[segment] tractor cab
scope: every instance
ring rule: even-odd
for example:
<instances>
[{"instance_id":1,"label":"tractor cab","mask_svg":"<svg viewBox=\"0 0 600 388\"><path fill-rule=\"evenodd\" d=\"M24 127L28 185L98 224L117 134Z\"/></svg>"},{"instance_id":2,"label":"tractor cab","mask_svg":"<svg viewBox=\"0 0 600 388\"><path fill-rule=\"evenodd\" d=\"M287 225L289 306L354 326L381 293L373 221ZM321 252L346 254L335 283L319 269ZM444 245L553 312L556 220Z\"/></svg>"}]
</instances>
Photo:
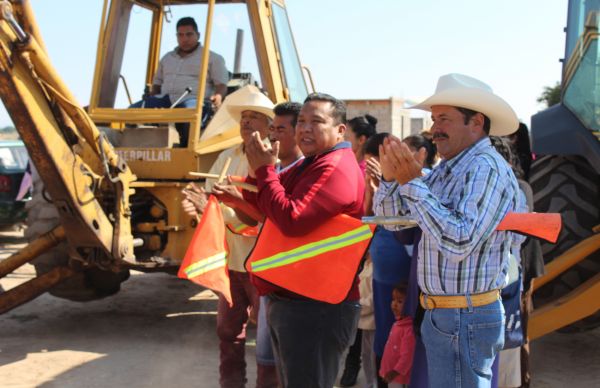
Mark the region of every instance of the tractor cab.
<instances>
[{"instance_id":1,"label":"tractor cab","mask_svg":"<svg viewBox=\"0 0 600 388\"><path fill-rule=\"evenodd\" d=\"M241 142L238 124L225 112L228 99L235 102L235 97L225 98L221 108L216 109L205 94L212 86L209 79L211 58L217 55L224 59L227 74L226 81L228 96L247 85L254 85L260 89L275 103L287 100L302 101L308 92L283 1L147 0L105 0L102 12L93 85L88 111L92 119L115 146L120 157L140 179L159 180L180 180L188 177L188 171L207 170L218 151ZM189 99L187 91L171 97L169 106L161 108L142 108L143 98L153 86L153 81L162 57L177 48L176 24L182 17L192 17L198 25L200 58L197 79L190 80L189 90L197 96L196 103L175 107L180 102Z\"/></svg>"}]
</instances>

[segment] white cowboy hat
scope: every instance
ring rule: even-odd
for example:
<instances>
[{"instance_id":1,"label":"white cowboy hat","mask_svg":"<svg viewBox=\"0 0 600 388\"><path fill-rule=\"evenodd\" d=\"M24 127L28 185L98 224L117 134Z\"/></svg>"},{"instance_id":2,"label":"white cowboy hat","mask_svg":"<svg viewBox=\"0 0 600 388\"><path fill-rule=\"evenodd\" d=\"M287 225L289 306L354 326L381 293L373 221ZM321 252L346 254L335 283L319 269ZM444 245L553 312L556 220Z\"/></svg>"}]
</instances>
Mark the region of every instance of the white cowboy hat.
<instances>
[{"instance_id":1,"label":"white cowboy hat","mask_svg":"<svg viewBox=\"0 0 600 388\"><path fill-rule=\"evenodd\" d=\"M248 88L247 92L243 99L227 106L227 109L230 115L238 122L241 118L241 113L244 111L254 111L265 115L273 119L274 115L273 110L274 106L273 102L256 87L253 86Z\"/></svg>"},{"instance_id":2,"label":"white cowboy hat","mask_svg":"<svg viewBox=\"0 0 600 388\"><path fill-rule=\"evenodd\" d=\"M465 75L453 73L445 75L440 77L437 84L435 93L424 101L409 108L431 111L431 107L437 105L445 105L466 108L485 114L491 121L490 135L497 136L504 136L512 134L518 129L519 123L518 119L513 109L501 98L493 93L491 87L481 81Z\"/></svg>"}]
</instances>

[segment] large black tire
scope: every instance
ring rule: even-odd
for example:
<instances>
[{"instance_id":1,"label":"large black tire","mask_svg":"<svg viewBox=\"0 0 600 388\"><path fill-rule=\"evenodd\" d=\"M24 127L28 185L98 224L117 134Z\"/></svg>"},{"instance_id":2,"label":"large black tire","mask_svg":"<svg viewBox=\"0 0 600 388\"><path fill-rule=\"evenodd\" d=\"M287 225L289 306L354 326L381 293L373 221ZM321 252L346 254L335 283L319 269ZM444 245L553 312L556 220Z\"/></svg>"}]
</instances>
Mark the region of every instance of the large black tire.
<instances>
[{"instance_id":1,"label":"large black tire","mask_svg":"<svg viewBox=\"0 0 600 388\"><path fill-rule=\"evenodd\" d=\"M534 206L536 212L557 212L562 214L563 227L556 245L543 241L542 246L544 261L548 263L576 244L592 234L592 228L600 223L600 177L584 158L576 156L543 156L532 164L530 183L534 193ZM556 299L566 294L600 271L600 252L596 252L536 292L534 303L540 305ZM600 311L594 315L583 320L571 326L566 330L582 330L594 328L600 325Z\"/></svg>"},{"instance_id":2,"label":"large black tire","mask_svg":"<svg viewBox=\"0 0 600 388\"><path fill-rule=\"evenodd\" d=\"M125 270L117 273L92 267L84 269L82 272L52 288L49 292L54 296L75 301L87 301L99 299L114 294L120 290L120 284L129 277L129 271ZM56 207L43 196L43 183L34 168L32 168L33 185L32 198L27 204L27 214L25 236L29 242L59 225L59 215ZM54 267L68 265L70 258L67 243L61 243L56 247L38 257L32 261L38 275L48 272Z\"/></svg>"}]
</instances>

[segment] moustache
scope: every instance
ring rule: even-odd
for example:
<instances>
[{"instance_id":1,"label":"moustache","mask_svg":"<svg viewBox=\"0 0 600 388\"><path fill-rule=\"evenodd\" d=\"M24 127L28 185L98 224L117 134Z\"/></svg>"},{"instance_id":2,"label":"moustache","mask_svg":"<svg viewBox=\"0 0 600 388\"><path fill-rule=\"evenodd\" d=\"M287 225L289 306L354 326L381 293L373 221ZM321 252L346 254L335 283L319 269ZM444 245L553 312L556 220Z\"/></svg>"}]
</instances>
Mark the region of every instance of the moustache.
<instances>
[{"instance_id":1,"label":"moustache","mask_svg":"<svg viewBox=\"0 0 600 388\"><path fill-rule=\"evenodd\" d=\"M447 139L450 137L446 134L442 133L434 133L432 137L434 141L435 140L440 138L444 138Z\"/></svg>"}]
</instances>

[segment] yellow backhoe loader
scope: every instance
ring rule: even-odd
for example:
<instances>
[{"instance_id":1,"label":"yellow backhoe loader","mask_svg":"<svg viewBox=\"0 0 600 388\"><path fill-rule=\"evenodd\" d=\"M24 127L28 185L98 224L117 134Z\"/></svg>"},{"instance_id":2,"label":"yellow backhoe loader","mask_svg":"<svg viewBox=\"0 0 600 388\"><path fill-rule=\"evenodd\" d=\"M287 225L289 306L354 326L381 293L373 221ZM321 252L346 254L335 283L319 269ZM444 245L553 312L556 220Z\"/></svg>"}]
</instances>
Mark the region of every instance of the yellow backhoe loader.
<instances>
[{"instance_id":1,"label":"yellow backhoe loader","mask_svg":"<svg viewBox=\"0 0 600 388\"><path fill-rule=\"evenodd\" d=\"M302 101L309 92L297 53L284 2L279 0L103 0L92 92L89 107L81 107L50 63L29 0L11 1L0 1L0 95L28 151L35 168L33 198L29 205L28 228L29 246L0 263L0 276L4 276L28 261L36 266L37 277L0 295L0 314L48 291L57 296L82 301L115 294L131 270L175 272L181 262L197 221L181 210L182 190L193 178L188 172L208 170L219 151L241 142L238 124L218 110L204 130L200 121L206 108L202 102L191 108L172 108L156 109L130 108L131 101L123 102L123 91L130 99L129 88L122 74L124 61L128 61L128 48L148 47L137 72L145 74L144 83L149 86L158 67L165 34L175 34L175 23L165 26L177 15L195 17L201 37L202 61L197 85L191 85L202 97L206 88L209 52L216 44L236 50L234 66L229 71L228 91L232 93L246 85L258 86L275 103L289 100ZM253 58L258 74L241 71L241 33L227 34L217 27L216 18L233 26L240 24L252 34ZM189 125L188 139L181 139L173 123ZM141 28L146 30L145 41L127 39Z\"/></svg>"},{"instance_id":2,"label":"yellow backhoe loader","mask_svg":"<svg viewBox=\"0 0 600 388\"><path fill-rule=\"evenodd\" d=\"M257 72L242 72L236 59L228 86L230 93L248 84L260 87L276 103L287 100L302 101L309 91L298 56L283 0L103 0L92 93L89 106L81 108L50 63L28 0L0 1L0 95L29 152L37 177L29 209L28 246L0 263L0 278L29 261L36 266L37 277L0 295L0 314L45 292L75 300L88 300L116 293L130 270L176 272L190 240L197 221L181 210L182 189L193 179L189 171L207 171L219 151L240 142L238 125L217 112L206 128L202 128L203 107L154 109L130 108L129 89L122 74L128 46L148 47L139 70L148 86L158 67L164 35L173 32L173 26L164 27L177 14L195 17L201 27L203 58L197 89L202 96L206 86L209 53L213 42L237 48L235 58L241 58L241 46L216 27L215 18L237 25L241 19L252 37ZM533 151L542 155L533 167L531 181L535 192L537 212L562 212L565 228L556 246L545 245L546 275L534 283L535 294L569 283L569 289L551 295L543 306L539 303L529 319L529 336L534 339L586 318L591 320L600 307L600 280L598 270L599 233L599 174L600 170L598 52L599 1L570 0L562 103L532 118ZM187 146L179 148L174 123L189 123ZM141 16L146 25L145 42L128 40ZM571 193L585 193L582 202Z\"/></svg>"}]
</instances>

